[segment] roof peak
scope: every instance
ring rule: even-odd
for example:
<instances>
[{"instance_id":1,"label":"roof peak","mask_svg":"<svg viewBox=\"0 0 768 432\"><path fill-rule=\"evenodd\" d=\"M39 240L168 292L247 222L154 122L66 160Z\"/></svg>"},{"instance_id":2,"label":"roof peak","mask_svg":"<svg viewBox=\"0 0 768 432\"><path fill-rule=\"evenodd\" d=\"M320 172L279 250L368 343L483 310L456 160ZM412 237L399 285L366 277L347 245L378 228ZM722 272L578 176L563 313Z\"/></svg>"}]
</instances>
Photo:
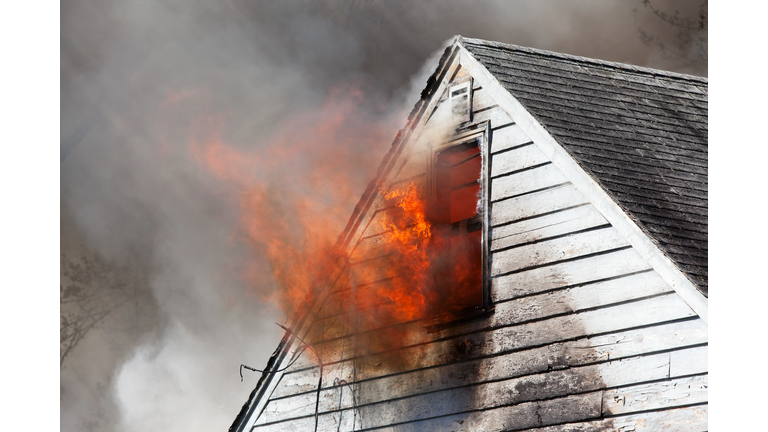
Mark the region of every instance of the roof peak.
<instances>
[{"instance_id":1,"label":"roof peak","mask_svg":"<svg viewBox=\"0 0 768 432\"><path fill-rule=\"evenodd\" d=\"M464 37L457 34L456 41L462 44L466 43L479 46L515 51L523 53L553 57L579 63L585 63L603 67L610 67L620 69L624 71L661 76L678 79L708 83L708 78L700 76L680 73L617 62L610 61L562 53L546 50L474 38Z\"/></svg>"}]
</instances>

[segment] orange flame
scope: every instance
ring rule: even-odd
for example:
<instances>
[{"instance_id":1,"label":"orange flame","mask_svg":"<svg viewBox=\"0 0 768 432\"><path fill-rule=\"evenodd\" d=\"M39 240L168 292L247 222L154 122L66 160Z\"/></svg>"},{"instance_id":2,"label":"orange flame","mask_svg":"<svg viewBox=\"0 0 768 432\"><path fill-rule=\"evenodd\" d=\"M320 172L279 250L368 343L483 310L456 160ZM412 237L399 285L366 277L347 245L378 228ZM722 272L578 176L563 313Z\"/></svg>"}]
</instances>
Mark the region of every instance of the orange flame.
<instances>
[{"instance_id":1,"label":"orange flame","mask_svg":"<svg viewBox=\"0 0 768 432\"><path fill-rule=\"evenodd\" d=\"M394 306L392 312L397 321L407 321L423 317L428 305L428 282L430 264L427 249L431 236L431 224L426 220L425 203L416 185L412 183L405 188L392 190L383 195L386 200L396 200L395 206L403 211L404 217L398 223L392 218L383 218L382 223L390 248L390 252L395 254L396 258L389 270L389 275L393 281L392 286L378 290L377 295L389 298Z\"/></svg>"},{"instance_id":2,"label":"orange flame","mask_svg":"<svg viewBox=\"0 0 768 432\"><path fill-rule=\"evenodd\" d=\"M222 184L223 192L235 200L241 215L241 225L234 237L250 245L254 255L244 274L254 294L262 301L275 301L287 317L293 316L298 307L317 293L308 292L310 286L333 273L328 258L366 184L373 176L386 144L390 142L393 125L378 118L369 118L359 107L365 95L355 87L334 90L319 110L300 113L289 117L264 143L249 146L251 150L241 150L221 140L222 120L212 122L205 117L201 123L204 133L191 142L191 151L202 166ZM268 269L257 263L268 262Z\"/></svg>"},{"instance_id":3,"label":"orange flame","mask_svg":"<svg viewBox=\"0 0 768 432\"><path fill-rule=\"evenodd\" d=\"M215 177L240 211L241 223L233 238L249 245L252 255L243 275L260 301L275 301L287 317L292 317L303 302L313 303L321 292L312 291L312 287L328 289L335 284L336 265L334 246L366 184L373 177L386 144L390 142L394 124L366 118L359 110L362 93L354 89L334 92L319 111L302 113L290 118L257 150L239 150L221 139L222 119L206 117L203 123L204 134L191 142L191 151L203 167ZM428 317L435 312L452 313L448 303L461 297L454 286L446 287L444 276L439 283L434 275L450 264L457 267L449 273L463 279L471 266L460 260L448 260L452 240L442 234L445 228L431 223L427 216L423 186L414 184L380 191L384 201L396 209L382 219L377 247L389 259L386 265L361 268L364 288L348 286L336 287L342 297L339 318L360 331L378 329L368 342L371 352L399 348L408 337L408 326L396 325Z\"/></svg>"}]
</instances>

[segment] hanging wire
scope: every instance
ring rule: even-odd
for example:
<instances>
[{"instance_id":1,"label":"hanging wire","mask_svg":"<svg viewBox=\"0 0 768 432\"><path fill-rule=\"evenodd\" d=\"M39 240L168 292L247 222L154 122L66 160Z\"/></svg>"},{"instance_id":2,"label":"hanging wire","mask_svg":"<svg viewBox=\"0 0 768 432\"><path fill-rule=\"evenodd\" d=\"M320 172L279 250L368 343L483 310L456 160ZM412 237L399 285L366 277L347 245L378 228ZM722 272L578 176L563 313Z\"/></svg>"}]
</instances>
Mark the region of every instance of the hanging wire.
<instances>
[{"instance_id":1,"label":"hanging wire","mask_svg":"<svg viewBox=\"0 0 768 432\"><path fill-rule=\"evenodd\" d=\"M352 395L353 401L353 414L356 412L357 408L355 393L348 382L346 380L335 378L334 381L334 386L339 385L346 385L349 389ZM339 404L340 412L339 423L337 428L337 432L339 432L341 426L343 415L343 410L341 410L343 393L343 386L340 389L340 395ZM352 432L356 429L356 416L353 415L353 425Z\"/></svg>"},{"instance_id":2,"label":"hanging wire","mask_svg":"<svg viewBox=\"0 0 768 432\"><path fill-rule=\"evenodd\" d=\"M292 366L298 359L303 352L308 349L314 353L318 360L320 367L319 381L317 386L315 410L315 424L314 431L317 432L318 424L319 400L322 387L322 381L324 365L319 354L314 347L300 337L290 329L278 323L274 323L303 343L303 347L295 351L288 365L283 368L273 371L267 371L258 369L242 364L240 366L240 371L241 383L243 380L242 369L245 368L252 371L272 374L284 371ZM346 385L352 393L353 399L353 414L357 408L354 392L349 384L346 380L339 380L337 377L334 381L334 385ZM353 420L353 432L356 426L354 418ZM340 414L339 429L341 424L341 416Z\"/></svg>"},{"instance_id":3,"label":"hanging wire","mask_svg":"<svg viewBox=\"0 0 768 432\"><path fill-rule=\"evenodd\" d=\"M306 348L306 345L295 352L292 357L289 364L283 368L273 371L269 371L257 369L244 364L240 364L240 372L241 382L243 382L243 376L242 372L243 368L256 372L265 373L271 373L269 374L278 373L284 371L292 366L298 359L300 355Z\"/></svg>"},{"instance_id":4,"label":"hanging wire","mask_svg":"<svg viewBox=\"0 0 768 432\"><path fill-rule=\"evenodd\" d=\"M316 395L315 416L315 424L314 431L317 431L318 424L318 420L319 402L320 394L322 387L322 381L324 365L318 352L310 344L306 342L300 337L290 329L278 323L275 323L280 327L295 337L301 342L316 355L320 366L320 371L319 378Z\"/></svg>"}]
</instances>

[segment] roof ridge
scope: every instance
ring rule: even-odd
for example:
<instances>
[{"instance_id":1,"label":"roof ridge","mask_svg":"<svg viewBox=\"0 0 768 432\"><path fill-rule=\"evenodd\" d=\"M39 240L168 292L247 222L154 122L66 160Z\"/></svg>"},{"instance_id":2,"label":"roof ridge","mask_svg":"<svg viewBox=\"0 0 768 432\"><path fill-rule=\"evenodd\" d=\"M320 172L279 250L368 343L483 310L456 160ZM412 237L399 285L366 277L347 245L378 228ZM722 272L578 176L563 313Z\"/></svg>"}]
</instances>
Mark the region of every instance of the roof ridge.
<instances>
[{"instance_id":1,"label":"roof ridge","mask_svg":"<svg viewBox=\"0 0 768 432\"><path fill-rule=\"evenodd\" d=\"M457 41L482 46L487 46L517 51L525 53L542 55L564 59L573 61L617 68L632 72L665 76L672 78L696 81L708 84L708 78L695 75L674 72L629 64L586 57L562 53L541 49L527 47L511 44L475 38L470 38L457 35Z\"/></svg>"}]
</instances>

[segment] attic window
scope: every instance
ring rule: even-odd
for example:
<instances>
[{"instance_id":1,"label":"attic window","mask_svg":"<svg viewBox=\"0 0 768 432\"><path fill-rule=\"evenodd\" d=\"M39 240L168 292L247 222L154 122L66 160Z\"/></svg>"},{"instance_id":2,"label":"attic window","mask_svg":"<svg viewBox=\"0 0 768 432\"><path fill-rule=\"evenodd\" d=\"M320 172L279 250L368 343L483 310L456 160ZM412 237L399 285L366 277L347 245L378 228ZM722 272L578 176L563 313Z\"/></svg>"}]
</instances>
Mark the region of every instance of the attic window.
<instances>
[{"instance_id":1,"label":"attic window","mask_svg":"<svg viewBox=\"0 0 768 432\"><path fill-rule=\"evenodd\" d=\"M432 190L431 215L435 239L432 245L436 259L432 264L435 285L446 297L446 302L454 312L483 310L487 305L486 273L487 253L484 249L487 244L487 224L483 223L486 212L486 192L482 186L482 172L485 158L483 154L485 134L483 130L433 150L432 165Z\"/></svg>"},{"instance_id":2,"label":"attic window","mask_svg":"<svg viewBox=\"0 0 768 432\"><path fill-rule=\"evenodd\" d=\"M449 101L453 115L462 119L461 121L469 121L471 94L471 81L467 81L463 83L455 85L449 88Z\"/></svg>"}]
</instances>

